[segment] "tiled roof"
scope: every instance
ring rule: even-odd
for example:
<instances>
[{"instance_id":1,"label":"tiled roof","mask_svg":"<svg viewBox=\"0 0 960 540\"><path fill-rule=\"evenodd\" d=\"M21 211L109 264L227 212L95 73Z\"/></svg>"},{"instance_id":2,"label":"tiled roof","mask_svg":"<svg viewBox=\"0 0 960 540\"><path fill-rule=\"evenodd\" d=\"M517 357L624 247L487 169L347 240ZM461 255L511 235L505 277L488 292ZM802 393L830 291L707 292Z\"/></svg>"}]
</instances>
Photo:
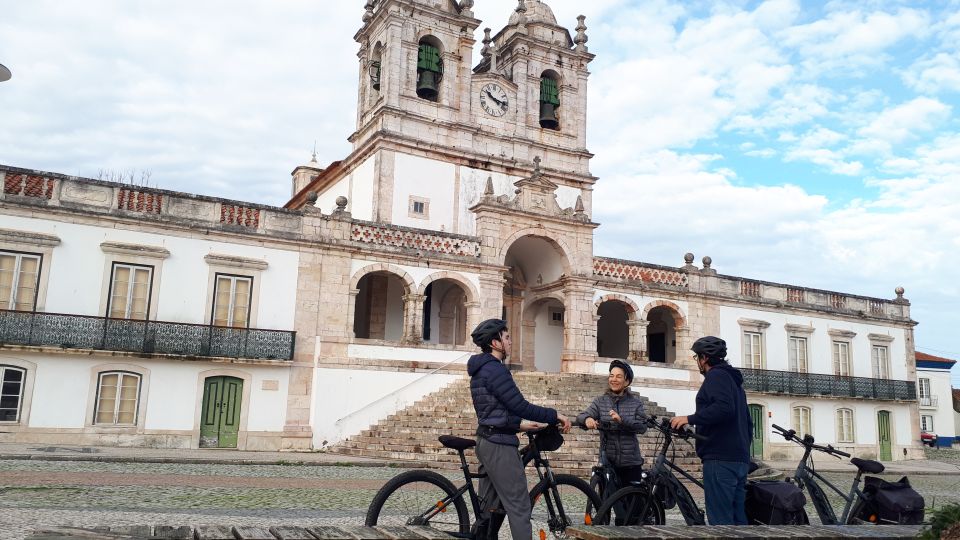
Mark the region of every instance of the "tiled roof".
<instances>
[{"instance_id":1,"label":"tiled roof","mask_svg":"<svg viewBox=\"0 0 960 540\"><path fill-rule=\"evenodd\" d=\"M915 352L916 360L920 361L931 362L947 363L952 365L956 363L956 360L940 357L932 355L918 351Z\"/></svg>"}]
</instances>

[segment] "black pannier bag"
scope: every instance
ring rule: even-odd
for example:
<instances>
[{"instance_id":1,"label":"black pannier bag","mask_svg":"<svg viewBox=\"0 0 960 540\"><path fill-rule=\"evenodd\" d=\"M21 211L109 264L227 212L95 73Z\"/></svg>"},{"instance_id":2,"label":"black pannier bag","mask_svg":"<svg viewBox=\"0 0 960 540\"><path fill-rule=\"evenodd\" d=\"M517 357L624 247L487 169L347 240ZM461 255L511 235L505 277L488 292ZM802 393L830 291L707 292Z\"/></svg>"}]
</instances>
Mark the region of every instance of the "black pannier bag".
<instances>
[{"instance_id":1,"label":"black pannier bag","mask_svg":"<svg viewBox=\"0 0 960 540\"><path fill-rule=\"evenodd\" d=\"M864 485L865 504L857 517L866 522L878 523L919 524L923 522L925 510L925 502L923 497L911 487L906 475L896 482L889 482L878 477L866 476Z\"/></svg>"},{"instance_id":2,"label":"black pannier bag","mask_svg":"<svg viewBox=\"0 0 960 540\"><path fill-rule=\"evenodd\" d=\"M801 525L809 523L804 510L806 498L802 491L794 483L782 481L759 480L747 482L745 505L748 523L753 524L784 525Z\"/></svg>"}]
</instances>

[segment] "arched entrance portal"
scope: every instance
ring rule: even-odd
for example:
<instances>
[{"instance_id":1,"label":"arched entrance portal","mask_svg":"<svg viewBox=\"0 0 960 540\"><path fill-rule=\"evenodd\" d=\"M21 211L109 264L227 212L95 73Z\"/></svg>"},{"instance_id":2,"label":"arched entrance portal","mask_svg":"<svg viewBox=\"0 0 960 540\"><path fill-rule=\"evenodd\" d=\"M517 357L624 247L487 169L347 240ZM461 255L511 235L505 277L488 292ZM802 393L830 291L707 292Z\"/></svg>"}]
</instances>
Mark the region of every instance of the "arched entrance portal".
<instances>
[{"instance_id":1,"label":"arched entrance portal","mask_svg":"<svg viewBox=\"0 0 960 540\"><path fill-rule=\"evenodd\" d=\"M467 294L463 287L455 281L450 279L439 279L430 283L424 290L423 324L422 337L424 342L445 345L453 345L458 346L466 344L467 328Z\"/></svg>"},{"instance_id":2,"label":"arched entrance portal","mask_svg":"<svg viewBox=\"0 0 960 540\"><path fill-rule=\"evenodd\" d=\"M403 280L397 275L387 272L375 272L363 276L358 283L358 293L355 300L353 334L358 338L399 341L403 338L404 308L403 296L409 292Z\"/></svg>"},{"instance_id":3,"label":"arched entrance portal","mask_svg":"<svg viewBox=\"0 0 960 540\"><path fill-rule=\"evenodd\" d=\"M509 268L505 276L503 296L503 316L510 327L513 337L513 347L510 363L520 363L525 370L557 372L561 370L565 339L565 284L562 279L567 268L567 259L559 245L547 238L535 236L525 236L516 240L505 253L504 265Z\"/></svg>"},{"instance_id":4,"label":"arched entrance portal","mask_svg":"<svg viewBox=\"0 0 960 540\"><path fill-rule=\"evenodd\" d=\"M650 310L647 317L649 324L647 328L647 349L650 361L672 364L676 361L677 331L673 310L665 306L659 306Z\"/></svg>"}]
</instances>

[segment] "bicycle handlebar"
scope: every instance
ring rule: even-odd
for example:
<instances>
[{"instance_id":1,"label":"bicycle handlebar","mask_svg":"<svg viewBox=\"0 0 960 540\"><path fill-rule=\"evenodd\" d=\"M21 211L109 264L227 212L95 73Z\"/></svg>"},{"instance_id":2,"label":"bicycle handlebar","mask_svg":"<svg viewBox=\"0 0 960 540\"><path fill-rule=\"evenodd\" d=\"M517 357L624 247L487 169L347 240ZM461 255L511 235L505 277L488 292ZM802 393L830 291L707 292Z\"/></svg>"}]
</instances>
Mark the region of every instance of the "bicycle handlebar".
<instances>
[{"instance_id":1,"label":"bicycle handlebar","mask_svg":"<svg viewBox=\"0 0 960 540\"><path fill-rule=\"evenodd\" d=\"M825 446L815 444L815 440L809 433L802 438L798 437L795 430L787 430L773 423L772 428L787 441L791 441L806 447L823 452L836 457L851 457L851 454L835 449L829 444Z\"/></svg>"}]
</instances>

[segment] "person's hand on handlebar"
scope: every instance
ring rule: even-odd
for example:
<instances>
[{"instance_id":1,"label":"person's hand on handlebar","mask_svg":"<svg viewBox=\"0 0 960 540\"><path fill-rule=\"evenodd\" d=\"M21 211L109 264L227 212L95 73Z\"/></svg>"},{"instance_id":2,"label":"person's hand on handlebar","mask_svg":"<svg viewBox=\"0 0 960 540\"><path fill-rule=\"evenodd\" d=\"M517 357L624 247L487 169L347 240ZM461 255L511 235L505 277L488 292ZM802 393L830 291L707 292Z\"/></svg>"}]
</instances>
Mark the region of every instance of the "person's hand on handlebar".
<instances>
[{"instance_id":1,"label":"person's hand on handlebar","mask_svg":"<svg viewBox=\"0 0 960 540\"><path fill-rule=\"evenodd\" d=\"M670 422L671 428L677 430L681 429L684 426L688 425L689 421L687 416L678 416L672 418Z\"/></svg>"},{"instance_id":2,"label":"person's hand on handlebar","mask_svg":"<svg viewBox=\"0 0 960 540\"><path fill-rule=\"evenodd\" d=\"M534 422L527 422L525 421L520 424L519 428L520 432L535 431L543 428L547 426L547 424L543 424Z\"/></svg>"},{"instance_id":3,"label":"person's hand on handlebar","mask_svg":"<svg viewBox=\"0 0 960 540\"><path fill-rule=\"evenodd\" d=\"M563 434L569 433L572 426L570 419L563 415L558 413L557 416L557 421L563 425L560 429Z\"/></svg>"},{"instance_id":4,"label":"person's hand on handlebar","mask_svg":"<svg viewBox=\"0 0 960 540\"><path fill-rule=\"evenodd\" d=\"M587 418L584 423L585 428L588 429L597 429L599 424L598 423L595 419L591 418Z\"/></svg>"}]
</instances>

